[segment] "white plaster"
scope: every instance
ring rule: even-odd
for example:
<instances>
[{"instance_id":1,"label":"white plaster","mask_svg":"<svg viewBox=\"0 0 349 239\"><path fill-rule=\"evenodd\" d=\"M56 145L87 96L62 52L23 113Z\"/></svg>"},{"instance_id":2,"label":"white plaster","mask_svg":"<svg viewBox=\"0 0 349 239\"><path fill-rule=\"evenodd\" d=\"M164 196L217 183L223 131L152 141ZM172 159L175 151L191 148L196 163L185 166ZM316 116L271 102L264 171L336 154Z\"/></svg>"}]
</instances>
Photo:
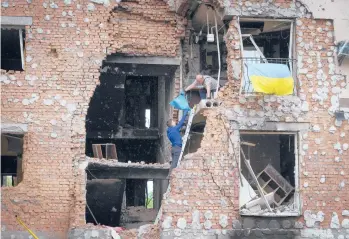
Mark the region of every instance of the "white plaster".
<instances>
[{"instance_id":1,"label":"white plaster","mask_svg":"<svg viewBox=\"0 0 349 239\"><path fill-rule=\"evenodd\" d=\"M179 218L177 222L177 227L181 229L185 229L187 224L186 220L184 219L186 218Z\"/></svg>"},{"instance_id":2,"label":"white plaster","mask_svg":"<svg viewBox=\"0 0 349 239\"><path fill-rule=\"evenodd\" d=\"M51 99L44 99L43 102L44 105L53 105L54 101Z\"/></svg>"},{"instance_id":3,"label":"white plaster","mask_svg":"<svg viewBox=\"0 0 349 239\"><path fill-rule=\"evenodd\" d=\"M342 222L342 226L343 228L347 228L348 230L349 226L349 219L344 219Z\"/></svg>"},{"instance_id":4,"label":"white plaster","mask_svg":"<svg viewBox=\"0 0 349 239\"><path fill-rule=\"evenodd\" d=\"M340 224L338 216L336 212L333 212L332 215L330 226L330 228L334 229L335 228L340 228Z\"/></svg>"}]
</instances>

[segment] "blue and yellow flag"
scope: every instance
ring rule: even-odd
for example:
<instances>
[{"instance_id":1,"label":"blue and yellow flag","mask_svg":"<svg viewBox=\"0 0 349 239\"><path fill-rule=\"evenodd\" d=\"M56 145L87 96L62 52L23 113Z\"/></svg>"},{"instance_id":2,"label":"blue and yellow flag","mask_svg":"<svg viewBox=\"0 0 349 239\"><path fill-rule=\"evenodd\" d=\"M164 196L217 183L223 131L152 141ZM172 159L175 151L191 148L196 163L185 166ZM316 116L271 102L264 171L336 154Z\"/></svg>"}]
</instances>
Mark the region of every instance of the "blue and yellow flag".
<instances>
[{"instance_id":1,"label":"blue and yellow flag","mask_svg":"<svg viewBox=\"0 0 349 239\"><path fill-rule=\"evenodd\" d=\"M245 70L247 71L245 75L249 80L253 87L253 92L268 94L279 95L289 95L293 94L294 86L294 80L288 67L283 64L264 63L262 64L245 64Z\"/></svg>"}]
</instances>

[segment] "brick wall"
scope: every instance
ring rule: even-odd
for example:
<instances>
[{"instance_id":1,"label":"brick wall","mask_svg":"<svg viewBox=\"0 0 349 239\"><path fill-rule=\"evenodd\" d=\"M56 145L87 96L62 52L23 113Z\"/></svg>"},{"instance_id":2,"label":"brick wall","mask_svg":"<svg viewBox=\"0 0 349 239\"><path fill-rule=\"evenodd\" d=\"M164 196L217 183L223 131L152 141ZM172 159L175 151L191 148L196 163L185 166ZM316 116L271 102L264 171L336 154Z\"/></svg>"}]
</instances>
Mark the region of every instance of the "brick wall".
<instances>
[{"instance_id":1,"label":"brick wall","mask_svg":"<svg viewBox=\"0 0 349 239\"><path fill-rule=\"evenodd\" d=\"M296 28L296 44L298 91L297 95L284 97L270 96L246 97L239 94L241 82L241 55L237 20L231 20L226 36L228 72L229 80L227 84L219 93L219 98L223 105L215 110L211 109L205 111L208 117L203 140L199 151L184 158L183 164L173 172L171 180L171 190L163 202L162 226L164 238L181 235L189 237L195 235L212 233L217 234L226 233L228 229L241 229L241 225L234 228L234 220L242 220L238 212L238 177L235 164L232 158L239 151L238 142L239 130L231 130L231 136L236 144L235 149L228 154L227 146L228 144L227 135L222 128L221 115L227 122L227 117L235 119L238 123L238 129L253 130L262 129L264 121L296 123L309 123L309 129L299 131L299 189L302 207L302 216L296 218L301 222L305 222L310 229L316 227L309 216L311 214L325 214L324 220L318 222L320 228L335 228L331 222L338 220L344 227L348 226L347 222L348 218L342 215L342 211L349 208L347 184L349 177L348 163L345 159L349 158L348 148L349 138L349 130L348 117L342 122L336 122L333 112L338 109L338 95L346 84L344 76L337 74L335 64L336 60L332 21L326 20L314 20L310 18L301 17L295 22ZM275 5L280 4L285 8L291 1L275 1ZM296 229L303 228L303 224L299 223ZM324 183L320 178L326 178Z\"/></svg>"},{"instance_id":2,"label":"brick wall","mask_svg":"<svg viewBox=\"0 0 349 239\"><path fill-rule=\"evenodd\" d=\"M25 136L23 160L24 181L14 188L2 188L2 229L6 231L24 230L15 220L15 215L19 215L32 230L50 233L54 236L64 238L69 227L85 224L85 177L83 168L78 165L79 160L84 159L85 149L85 117L90 99L99 80L99 68L107 53L120 53L133 55L176 56L181 35L182 22L169 10L164 2L159 0L141 1L105 6L86 1L63 1L59 2L37 1L3 1L2 16L29 16L33 18L33 25L26 27L25 53L26 61L25 72L2 72L2 79L12 79L1 82L2 116L17 122L28 124L28 132Z\"/></svg>"}]
</instances>

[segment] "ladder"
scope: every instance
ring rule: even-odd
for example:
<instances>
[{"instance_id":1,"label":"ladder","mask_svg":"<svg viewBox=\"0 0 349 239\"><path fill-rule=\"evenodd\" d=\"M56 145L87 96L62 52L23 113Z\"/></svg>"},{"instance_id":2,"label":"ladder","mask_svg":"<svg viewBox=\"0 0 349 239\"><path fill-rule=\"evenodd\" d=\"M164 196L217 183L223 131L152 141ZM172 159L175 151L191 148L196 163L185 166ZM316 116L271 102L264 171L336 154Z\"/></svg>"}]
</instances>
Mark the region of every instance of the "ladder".
<instances>
[{"instance_id":1,"label":"ladder","mask_svg":"<svg viewBox=\"0 0 349 239\"><path fill-rule=\"evenodd\" d=\"M192 110L190 112L187 124L185 133L182 140L182 146L180 155L178 160L177 167L179 166L184 153L187 141L189 137L191 127L193 119L195 114L196 108L196 106L194 106ZM159 223L158 222L162 213L162 204L157 215L156 219L154 223L155 225ZM170 192L170 184L167 188L166 192L163 194L166 195ZM169 171L172 172L172 171L173 170Z\"/></svg>"},{"instance_id":2,"label":"ladder","mask_svg":"<svg viewBox=\"0 0 349 239\"><path fill-rule=\"evenodd\" d=\"M182 140L182 147L180 155L178 160L177 167L179 166L184 153L187 141L189 137L191 127L192 123L195 113L196 106L194 106L192 110L190 112L188 120L186 127L186 130Z\"/></svg>"}]
</instances>

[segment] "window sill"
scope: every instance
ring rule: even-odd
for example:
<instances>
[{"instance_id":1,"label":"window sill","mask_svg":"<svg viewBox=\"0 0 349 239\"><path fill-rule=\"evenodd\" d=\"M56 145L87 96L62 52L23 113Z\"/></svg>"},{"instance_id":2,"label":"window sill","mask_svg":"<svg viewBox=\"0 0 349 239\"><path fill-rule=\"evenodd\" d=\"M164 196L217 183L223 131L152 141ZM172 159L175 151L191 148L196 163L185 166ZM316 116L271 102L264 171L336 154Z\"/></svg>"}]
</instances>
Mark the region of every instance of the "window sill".
<instances>
[{"instance_id":1,"label":"window sill","mask_svg":"<svg viewBox=\"0 0 349 239\"><path fill-rule=\"evenodd\" d=\"M254 213L241 211L238 213L242 216L251 216L268 217L294 217L301 216L301 213L296 211L278 212L258 212Z\"/></svg>"}]
</instances>

